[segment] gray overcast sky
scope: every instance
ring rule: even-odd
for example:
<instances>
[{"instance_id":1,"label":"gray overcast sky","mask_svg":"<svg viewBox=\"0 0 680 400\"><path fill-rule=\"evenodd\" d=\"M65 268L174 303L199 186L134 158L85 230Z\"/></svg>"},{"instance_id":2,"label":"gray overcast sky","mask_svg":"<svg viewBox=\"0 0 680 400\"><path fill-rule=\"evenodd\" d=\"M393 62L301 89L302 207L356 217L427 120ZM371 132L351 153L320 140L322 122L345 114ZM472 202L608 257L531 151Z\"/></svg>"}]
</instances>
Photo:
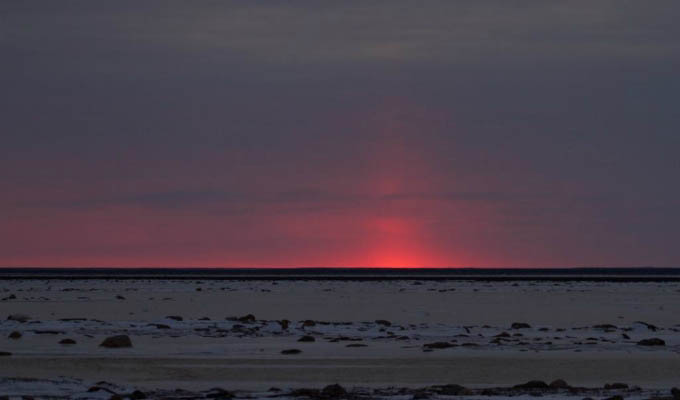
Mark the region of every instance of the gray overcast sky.
<instances>
[{"instance_id":1,"label":"gray overcast sky","mask_svg":"<svg viewBox=\"0 0 680 400\"><path fill-rule=\"evenodd\" d=\"M513 1L336 2L120 1L2 1L0 12L0 264L10 266L308 266L312 265L387 266L680 266L680 191L678 181L680 62L679 1Z\"/></svg>"}]
</instances>

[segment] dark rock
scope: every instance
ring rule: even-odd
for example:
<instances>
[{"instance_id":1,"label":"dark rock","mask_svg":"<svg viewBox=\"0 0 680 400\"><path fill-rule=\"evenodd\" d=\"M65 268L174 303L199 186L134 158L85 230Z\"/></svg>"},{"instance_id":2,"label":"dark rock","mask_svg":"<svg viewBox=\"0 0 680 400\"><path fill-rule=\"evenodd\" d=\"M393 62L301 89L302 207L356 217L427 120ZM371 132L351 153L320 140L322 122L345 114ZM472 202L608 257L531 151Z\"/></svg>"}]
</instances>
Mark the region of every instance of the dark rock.
<instances>
[{"instance_id":1,"label":"dark rock","mask_svg":"<svg viewBox=\"0 0 680 400\"><path fill-rule=\"evenodd\" d=\"M315 342L315 338L313 336L305 335L301 337L296 341L301 342Z\"/></svg>"},{"instance_id":2,"label":"dark rock","mask_svg":"<svg viewBox=\"0 0 680 400\"><path fill-rule=\"evenodd\" d=\"M454 384L446 384L448 385L434 386L431 388L437 393L441 395L449 395L453 396L464 395L471 393L468 389L460 385Z\"/></svg>"},{"instance_id":3,"label":"dark rock","mask_svg":"<svg viewBox=\"0 0 680 400\"><path fill-rule=\"evenodd\" d=\"M314 327L316 324L316 322L312 320L306 320L302 322L302 327Z\"/></svg>"},{"instance_id":4,"label":"dark rock","mask_svg":"<svg viewBox=\"0 0 680 400\"><path fill-rule=\"evenodd\" d=\"M31 319L28 315L22 314L12 314L7 317L7 320L18 321L16 322L24 323L30 320Z\"/></svg>"},{"instance_id":5,"label":"dark rock","mask_svg":"<svg viewBox=\"0 0 680 400\"><path fill-rule=\"evenodd\" d=\"M174 315L169 315L171 316L166 316L167 319L169 319L177 321L183 321L183 317Z\"/></svg>"},{"instance_id":6,"label":"dark rock","mask_svg":"<svg viewBox=\"0 0 680 400\"><path fill-rule=\"evenodd\" d=\"M154 326L158 329L170 329L170 326L169 326L165 324L155 323L153 323L148 325L153 326Z\"/></svg>"},{"instance_id":7,"label":"dark rock","mask_svg":"<svg viewBox=\"0 0 680 400\"><path fill-rule=\"evenodd\" d=\"M642 321L636 321L635 323L641 324L647 327L647 329L651 330L652 331L657 331L659 328L656 326L652 324L647 323Z\"/></svg>"},{"instance_id":8,"label":"dark rock","mask_svg":"<svg viewBox=\"0 0 680 400\"><path fill-rule=\"evenodd\" d=\"M428 343L423 345L424 348L429 349L443 349L453 347L457 346L456 345L448 342L435 342L431 343Z\"/></svg>"},{"instance_id":9,"label":"dark rock","mask_svg":"<svg viewBox=\"0 0 680 400\"><path fill-rule=\"evenodd\" d=\"M527 382L523 384L519 384L512 387L518 389L545 389L549 388L549 385L543 381L537 380L533 380Z\"/></svg>"},{"instance_id":10,"label":"dark rock","mask_svg":"<svg viewBox=\"0 0 680 400\"><path fill-rule=\"evenodd\" d=\"M555 389L565 389L570 387L566 381L562 379L556 379L549 384L549 387Z\"/></svg>"},{"instance_id":11,"label":"dark rock","mask_svg":"<svg viewBox=\"0 0 680 400\"><path fill-rule=\"evenodd\" d=\"M140 400L147 399L147 395L139 390L134 390L129 396L130 399L135 400Z\"/></svg>"},{"instance_id":12,"label":"dark rock","mask_svg":"<svg viewBox=\"0 0 680 400\"><path fill-rule=\"evenodd\" d=\"M287 330L289 326L290 321L285 319L279 321L277 321L280 325L282 330Z\"/></svg>"},{"instance_id":13,"label":"dark rock","mask_svg":"<svg viewBox=\"0 0 680 400\"><path fill-rule=\"evenodd\" d=\"M71 345L76 344L76 341L72 339L68 338L67 338L60 340L59 344L66 345Z\"/></svg>"},{"instance_id":14,"label":"dark rock","mask_svg":"<svg viewBox=\"0 0 680 400\"><path fill-rule=\"evenodd\" d=\"M623 400L624 398L620 395L616 395L603 399L606 400Z\"/></svg>"},{"instance_id":15,"label":"dark rock","mask_svg":"<svg viewBox=\"0 0 680 400\"><path fill-rule=\"evenodd\" d=\"M125 297L121 295L117 295L116 298L116 299L121 300L125 300Z\"/></svg>"},{"instance_id":16,"label":"dark rock","mask_svg":"<svg viewBox=\"0 0 680 400\"><path fill-rule=\"evenodd\" d=\"M336 399L348 396L348 393L343 387L338 384L334 384L324 387L321 391L321 395L326 398L332 399Z\"/></svg>"},{"instance_id":17,"label":"dark rock","mask_svg":"<svg viewBox=\"0 0 680 400\"><path fill-rule=\"evenodd\" d=\"M627 389L629 386L627 384L623 383L608 383L604 385L604 389L610 390L613 389Z\"/></svg>"},{"instance_id":18,"label":"dark rock","mask_svg":"<svg viewBox=\"0 0 680 400\"><path fill-rule=\"evenodd\" d=\"M674 400L680 400L680 389L675 387L674 386L671 390L671 394L672 394Z\"/></svg>"},{"instance_id":19,"label":"dark rock","mask_svg":"<svg viewBox=\"0 0 680 400\"><path fill-rule=\"evenodd\" d=\"M9 334L8 338L13 339L18 339L22 337L22 335L21 333L17 331L14 331Z\"/></svg>"},{"instance_id":20,"label":"dark rock","mask_svg":"<svg viewBox=\"0 0 680 400\"><path fill-rule=\"evenodd\" d=\"M0 352L0 356L11 356L12 354L11 352L1 351Z\"/></svg>"},{"instance_id":21,"label":"dark rock","mask_svg":"<svg viewBox=\"0 0 680 400\"><path fill-rule=\"evenodd\" d=\"M524 329L531 328L531 327L528 323L516 322L514 323L512 323L511 328L514 329Z\"/></svg>"},{"instance_id":22,"label":"dark rock","mask_svg":"<svg viewBox=\"0 0 680 400\"><path fill-rule=\"evenodd\" d=\"M657 338L650 338L648 339L644 339L637 342L637 345L646 346L665 346L665 341L661 339Z\"/></svg>"},{"instance_id":23,"label":"dark rock","mask_svg":"<svg viewBox=\"0 0 680 400\"><path fill-rule=\"evenodd\" d=\"M379 325L387 326L388 327L392 325L390 321L384 320L378 319L380 320L375 320L375 323Z\"/></svg>"},{"instance_id":24,"label":"dark rock","mask_svg":"<svg viewBox=\"0 0 680 400\"><path fill-rule=\"evenodd\" d=\"M289 396L296 397L305 397L316 398L320 397L320 390L318 389L304 388L299 388L301 389L296 389L291 391Z\"/></svg>"},{"instance_id":25,"label":"dark rock","mask_svg":"<svg viewBox=\"0 0 680 400\"><path fill-rule=\"evenodd\" d=\"M238 321L242 323L254 323L256 320L255 316L252 314L247 314L247 315L237 318Z\"/></svg>"},{"instance_id":26,"label":"dark rock","mask_svg":"<svg viewBox=\"0 0 680 400\"><path fill-rule=\"evenodd\" d=\"M96 392L103 391L114 394L116 393L109 389L104 387L95 385L88 388L87 392L91 393ZM105 382L101 381L103 382L98 382L98 385L101 384L105 384Z\"/></svg>"},{"instance_id":27,"label":"dark rock","mask_svg":"<svg viewBox=\"0 0 680 400\"><path fill-rule=\"evenodd\" d=\"M302 353L302 351L298 349L287 349L281 351L281 354L286 355L291 355L298 354Z\"/></svg>"},{"instance_id":28,"label":"dark rock","mask_svg":"<svg viewBox=\"0 0 680 400\"><path fill-rule=\"evenodd\" d=\"M506 332L502 332L498 334L493 337L499 338L508 337L512 336L508 333Z\"/></svg>"},{"instance_id":29,"label":"dark rock","mask_svg":"<svg viewBox=\"0 0 680 400\"><path fill-rule=\"evenodd\" d=\"M210 390L210 392L204 397L208 398L217 399L230 399L234 397L233 393L223 389L219 388L214 388Z\"/></svg>"},{"instance_id":30,"label":"dark rock","mask_svg":"<svg viewBox=\"0 0 680 400\"><path fill-rule=\"evenodd\" d=\"M612 324L599 324L593 326L594 329L611 330L616 330L617 328L618 327Z\"/></svg>"},{"instance_id":31,"label":"dark rock","mask_svg":"<svg viewBox=\"0 0 680 400\"><path fill-rule=\"evenodd\" d=\"M101 347L114 348L125 348L132 347L132 343L130 339L127 335L117 335L106 338L99 346Z\"/></svg>"},{"instance_id":32,"label":"dark rock","mask_svg":"<svg viewBox=\"0 0 680 400\"><path fill-rule=\"evenodd\" d=\"M345 347L351 348L366 347L368 346L366 344L358 343L350 343L352 344L347 344Z\"/></svg>"}]
</instances>

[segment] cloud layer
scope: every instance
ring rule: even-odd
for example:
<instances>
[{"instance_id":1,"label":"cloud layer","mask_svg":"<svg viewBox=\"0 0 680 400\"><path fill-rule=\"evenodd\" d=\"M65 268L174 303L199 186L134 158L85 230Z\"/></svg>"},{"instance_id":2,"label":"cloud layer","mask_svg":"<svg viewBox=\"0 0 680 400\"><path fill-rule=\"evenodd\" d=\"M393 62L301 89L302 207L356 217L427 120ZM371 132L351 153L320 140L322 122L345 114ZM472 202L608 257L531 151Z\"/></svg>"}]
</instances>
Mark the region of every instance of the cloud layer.
<instances>
[{"instance_id":1,"label":"cloud layer","mask_svg":"<svg viewBox=\"0 0 680 400\"><path fill-rule=\"evenodd\" d=\"M676 109L680 83L675 67L680 60L680 27L674 22L680 6L674 1L526 2L353 2L145 2L37 1L0 4L0 86L0 131L0 265L241 266L376 265L459 266L679 265L680 252L673 241L680 233L677 148L680 119Z\"/></svg>"}]
</instances>

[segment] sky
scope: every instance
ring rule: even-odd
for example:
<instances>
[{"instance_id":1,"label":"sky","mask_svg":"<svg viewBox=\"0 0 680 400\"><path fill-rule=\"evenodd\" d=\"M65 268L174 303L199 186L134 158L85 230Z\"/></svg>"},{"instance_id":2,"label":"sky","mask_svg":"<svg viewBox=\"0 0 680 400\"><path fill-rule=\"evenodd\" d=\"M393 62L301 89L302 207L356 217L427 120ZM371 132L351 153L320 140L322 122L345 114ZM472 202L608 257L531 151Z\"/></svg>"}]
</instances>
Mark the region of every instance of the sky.
<instances>
[{"instance_id":1,"label":"sky","mask_svg":"<svg viewBox=\"0 0 680 400\"><path fill-rule=\"evenodd\" d=\"M243 267L366 266L457 267L680 266L680 135L680 23L680 1L342 1L109 1L0 1L0 266Z\"/></svg>"}]
</instances>

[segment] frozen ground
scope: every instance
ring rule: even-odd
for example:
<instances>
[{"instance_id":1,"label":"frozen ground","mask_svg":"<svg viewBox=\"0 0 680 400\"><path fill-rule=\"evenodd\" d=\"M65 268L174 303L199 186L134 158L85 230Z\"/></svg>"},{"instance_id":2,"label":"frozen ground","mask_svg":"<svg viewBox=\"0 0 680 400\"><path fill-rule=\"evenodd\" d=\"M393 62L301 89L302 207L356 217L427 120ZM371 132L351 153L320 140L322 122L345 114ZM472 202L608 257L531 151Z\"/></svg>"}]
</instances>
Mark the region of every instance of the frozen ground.
<instances>
[{"instance_id":1,"label":"frozen ground","mask_svg":"<svg viewBox=\"0 0 680 400\"><path fill-rule=\"evenodd\" d=\"M550 381L561 378L573 385L599 387L608 382L625 382L645 389L625 392L625 398L666 396L670 387L680 385L680 289L676 283L549 282L393 281L316 281L52 280L0 281L0 351L11 354L0 357L0 393L37 395L67 393L66 397L111 396L106 390L87 392L99 380L122 386L112 392L185 389L200 398L213 386L255 397L288 396L293 388L319 388L335 382L356 390L354 396L401 398L449 396L436 391L412 392L419 388L453 383L472 388L507 386L535 379ZM105 348L98 346L105 337L126 334L134 345L130 348ZM596 397L601 393L542 392L543 397L567 396ZM408 387L409 392L374 392L389 387ZM665 345L645 346L639 342L646 339L660 339ZM496 396L529 396L533 393L500 393ZM282 392L268 393L271 386L282 388ZM72 339L76 344L60 344L63 339ZM281 354L295 348L297 354Z\"/></svg>"}]
</instances>

